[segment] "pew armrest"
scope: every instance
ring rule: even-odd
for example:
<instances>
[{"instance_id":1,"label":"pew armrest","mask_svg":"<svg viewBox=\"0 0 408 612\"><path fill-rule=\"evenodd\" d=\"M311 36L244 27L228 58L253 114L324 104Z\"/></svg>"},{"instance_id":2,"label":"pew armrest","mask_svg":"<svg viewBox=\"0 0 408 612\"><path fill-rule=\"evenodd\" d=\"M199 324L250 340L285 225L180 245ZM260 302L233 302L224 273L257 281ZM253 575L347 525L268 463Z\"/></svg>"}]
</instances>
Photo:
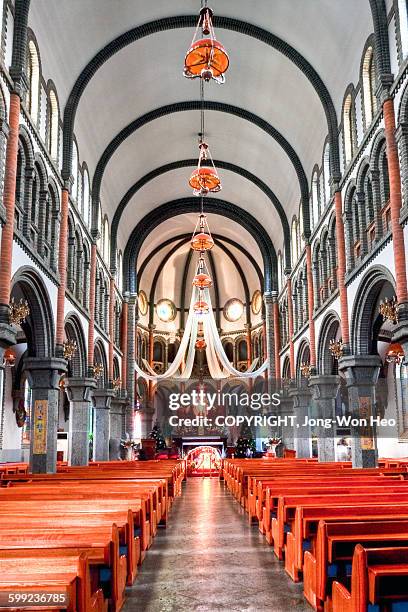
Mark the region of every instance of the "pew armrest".
<instances>
[{"instance_id":1,"label":"pew armrest","mask_svg":"<svg viewBox=\"0 0 408 612\"><path fill-rule=\"evenodd\" d=\"M307 600L314 609L316 609L316 559L311 553L307 551L304 557L303 577L304 585L304 595Z\"/></svg>"},{"instance_id":2,"label":"pew armrest","mask_svg":"<svg viewBox=\"0 0 408 612\"><path fill-rule=\"evenodd\" d=\"M332 608L333 612L352 612L352 601L351 594L340 582L334 581L332 588Z\"/></svg>"}]
</instances>

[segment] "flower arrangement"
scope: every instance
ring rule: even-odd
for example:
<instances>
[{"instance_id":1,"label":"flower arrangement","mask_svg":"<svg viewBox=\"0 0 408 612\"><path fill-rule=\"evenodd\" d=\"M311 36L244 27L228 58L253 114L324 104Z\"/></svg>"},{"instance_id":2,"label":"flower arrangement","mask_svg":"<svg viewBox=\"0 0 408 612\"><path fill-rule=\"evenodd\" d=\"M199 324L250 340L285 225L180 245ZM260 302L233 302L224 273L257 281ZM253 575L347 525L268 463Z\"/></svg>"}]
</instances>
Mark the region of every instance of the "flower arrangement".
<instances>
[{"instance_id":1,"label":"flower arrangement","mask_svg":"<svg viewBox=\"0 0 408 612\"><path fill-rule=\"evenodd\" d=\"M138 449L139 445L139 443L135 440L131 439L128 433L126 433L126 435L125 439L121 439L121 447L123 447L126 453L126 459L128 460L132 460L134 451Z\"/></svg>"}]
</instances>

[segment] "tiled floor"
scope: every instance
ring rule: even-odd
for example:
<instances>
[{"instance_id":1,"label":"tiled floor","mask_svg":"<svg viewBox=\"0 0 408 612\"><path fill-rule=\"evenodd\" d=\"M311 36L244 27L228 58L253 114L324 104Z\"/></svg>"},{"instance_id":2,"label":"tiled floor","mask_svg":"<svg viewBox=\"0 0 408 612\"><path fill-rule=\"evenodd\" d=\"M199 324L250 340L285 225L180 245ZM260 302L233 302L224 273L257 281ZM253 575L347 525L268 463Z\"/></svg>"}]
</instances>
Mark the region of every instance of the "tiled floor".
<instances>
[{"instance_id":1,"label":"tiled floor","mask_svg":"<svg viewBox=\"0 0 408 612\"><path fill-rule=\"evenodd\" d=\"M302 612L311 611L303 598L301 584L296 585L289 579L256 526L250 527L242 509L216 478L191 478L184 487L183 496L177 499L173 507L168 528L159 532L145 560L133 587L128 590L124 612L181 612L226 610L231 611L282 612L292 610Z\"/></svg>"}]
</instances>

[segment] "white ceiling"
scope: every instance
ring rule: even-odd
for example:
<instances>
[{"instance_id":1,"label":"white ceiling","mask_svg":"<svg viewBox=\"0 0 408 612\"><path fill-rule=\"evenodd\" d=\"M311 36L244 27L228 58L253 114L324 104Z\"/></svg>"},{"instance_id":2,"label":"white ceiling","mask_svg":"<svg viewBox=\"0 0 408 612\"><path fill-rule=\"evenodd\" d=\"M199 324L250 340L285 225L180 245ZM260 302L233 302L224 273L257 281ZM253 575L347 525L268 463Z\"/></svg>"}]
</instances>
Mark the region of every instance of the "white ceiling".
<instances>
[{"instance_id":1,"label":"white ceiling","mask_svg":"<svg viewBox=\"0 0 408 612\"><path fill-rule=\"evenodd\" d=\"M193 29L185 28L151 35L126 47L106 62L89 83L79 105L75 126L81 161L86 161L92 174L105 148L115 135L129 123L147 112L173 102L199 99L198 83L183 79L182 72L184 54L193 36ZM271 124L283 134L298 154L309 181L314 163L320 163L327 130L325 116L319 99L306 77L284 56L262 42L232 31L217 29L217 36L229 52L231 64L226 85L206 85L206 99L232 104L252 112ZM288 42L310 62L323 80L332 96L338 115L348 83L358 81L360 61L365 42L373 29L368 0L246 0L216 0L212 3L216 14L236 18L264 28ZM119 35L138 25L160 18L185 14L198 14L200 3L196 0L153 0L35 0L32 4L29 23L38 40L44 78L55 81L62 111L73 84L82 70L98 51ZM150 171L166 163L197 156L196 142L200 124L198 112L183 112L158 119L144 126L122 144L108 165L103 180L101 196L103 209L111 219L119 202L130 186ZM224 113L207 111L205 116L208 138L214 158L238 165L260 177L278 196L290 219L298 208L300 195L297 178L290 161L273 139L255 125ZM190 195L187 179L191 169L185 168L157 178L139 191L124 213L119 232L119 246L123 249L133 228L147 212L165 202ZM279 221L266 196L248 181L221 169L223 184L221 197L251 212L266 228L278 250L282 244L282 233ZM183 225L182 233L191 225L187 215L172 221L172 228ZM225 232L231 230L231 222L223 219L220 225ZM255 242L249 237L252 253L260 256ZM149 248L156 238L149 239Z\"/></svg>"}]
</instances>

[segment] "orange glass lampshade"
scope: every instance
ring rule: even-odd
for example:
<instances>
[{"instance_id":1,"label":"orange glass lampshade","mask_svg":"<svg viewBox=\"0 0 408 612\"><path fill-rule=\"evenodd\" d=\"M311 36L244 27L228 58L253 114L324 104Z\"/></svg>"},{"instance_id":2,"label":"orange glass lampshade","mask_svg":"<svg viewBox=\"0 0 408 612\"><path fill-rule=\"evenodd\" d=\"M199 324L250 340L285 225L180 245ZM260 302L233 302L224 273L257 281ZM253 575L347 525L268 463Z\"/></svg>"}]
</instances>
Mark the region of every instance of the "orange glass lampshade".
<instances>
[{"instance_id":1,"label":"orange glass lampshade","mask_svg":"<svg viewBox=\"0 0 408 612\"><path fill-rule=\"evenodd\" d=\"M189 182L190 186L194 189L195 194L201 195L206 194L210 192L215 193L221 190L221 183L217 173L212 167L199 167L194 170L190 177Z\"/></svg>"},{"instance_id":2,"label":"orange glass lampshade","mask_svg":"<svg viewBox=\"0 0 408 612\"><path fill-rule=\"evenodd\" d=\"M212 286L212 280L210 276L208 274L204 273L198 273L193 279L193 286L197 287L201 289L208 288Z\"/></svg>"},{"instance_id":3,"label":"orange glass lampshade","mask_svg":"<svg viewBox=\"0 0 408 612\"><path fill-rule=\"evenodd\" d=\"M194 310L195 314L199 315L203 315L208 313L209 311L209 307L207 303L203 301L199 300L201 301L197 301L194 305Z\"/></svg>"},{"instance_id":4,"label":"orange glass lampshade","mask_svg":"<svg viewBox=\"0 0 408 612\"><path fill-rule=\"evenodd\" d=\"M206 343L204 339L197 339L195 346L197 350L202 350L206 348Z\"/></svg>"},{"instance_id":5,"label":"orange glass lampshade","mask_svg":"<svg viewBox=\"0 0 408 612\"><path fill-rule=\"evenodd\" d=\"M185 57L184 73L186 77L193 78L202 77L206 82L212 78L220 82L224 82L224 73L228 70L229 64L229 58L227 53L223 46L217 41L211 38L205 38L196 41L192 44Z\"/></svg>"},{"instance_id":6,"label":"orange glass lampshade","mask_svg":"<svg viewBox=\"0 0 408 612\"><path fill-rule=\"evenodd\" d=\"M211 249L214 245L214 241L212 237L208 234L204 232L199 233L194 235L191 241L191 246L193 250L198 251L206 251Z\"/></svg>"}]
</instances>

